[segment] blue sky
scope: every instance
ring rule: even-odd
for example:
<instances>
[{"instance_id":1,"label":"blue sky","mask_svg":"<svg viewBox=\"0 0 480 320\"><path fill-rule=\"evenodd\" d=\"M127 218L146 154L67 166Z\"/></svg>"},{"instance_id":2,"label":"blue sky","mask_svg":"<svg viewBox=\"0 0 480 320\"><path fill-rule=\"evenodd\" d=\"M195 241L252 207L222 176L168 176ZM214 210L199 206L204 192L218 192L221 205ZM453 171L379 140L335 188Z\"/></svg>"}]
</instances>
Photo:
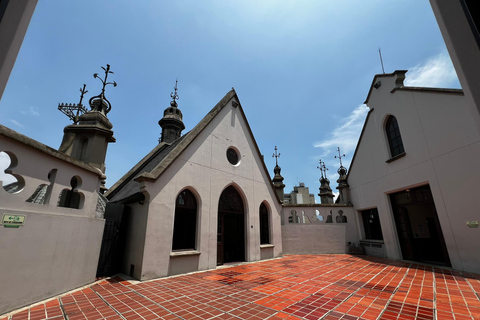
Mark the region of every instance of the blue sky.
<instances>
[{"instance_id":1,"label":"blue sky","mask_svg":"<svg viewBox=\"0 0 480 320\"><path fill-rule=\"evenodd\" d=\"M312 193L318 194L320 172L317 168L319 158L326 162L331 186L335 189L338 160L334 158L338 145L346 155L344 163L348 168L367 110L363 103L375 74L382 72L378 51L381 47L386 73L408 68L406 85L460 88L428 0L412 0L272 1L268 0L216 1L128 1L84 0L80 1L40 0L37 6L0 104L0 123L54 148L59 148L65 126L71 123L57 108L59 102L78 103L81 85L87 84L86 99L101 92L101 82L91 76L108 63L114 73L109 80L118 82L117 88L107 87L106 95L113 107L109 115L117 141L109 146L107 161L107 187L112 185L157 144L161 130L157 123L170 101L170 94L178 77L179 107L184 115L185 133L194 127L231 88L235 88L272 178L275 161L271 156L276 145L281 153L279 160L288 193L299 182L305 182Z\"/></svg>"}]
</instances>

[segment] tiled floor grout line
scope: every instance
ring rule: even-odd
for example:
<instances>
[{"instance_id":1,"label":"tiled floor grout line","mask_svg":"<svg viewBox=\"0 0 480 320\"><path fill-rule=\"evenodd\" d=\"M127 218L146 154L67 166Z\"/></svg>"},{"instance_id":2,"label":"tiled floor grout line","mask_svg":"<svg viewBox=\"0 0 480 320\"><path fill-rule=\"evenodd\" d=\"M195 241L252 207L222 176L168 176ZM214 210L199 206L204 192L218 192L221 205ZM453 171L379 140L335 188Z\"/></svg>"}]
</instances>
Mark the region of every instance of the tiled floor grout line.
<instances>
[{"instance_id":1,"label":"tiled floor grout line","mask_svg":"<svg viewBox=\"0 0 480 320\"><path fill-rule=\"evenodd\" d=\"M127 320L126 318L122 316L122 314L117 311L119 310L117 310L102 297L96 290L92 288L92 289L99 298L106 303L106 305L110 307L113 311L119 315L122 319ZM68 320L68 318L64 318L67 320ZM97 309L96 307L95 309ZM113 297L113 294L112 295ZM102 316L103 318L103 315Z\"/></svg>"},{"instance_id":2,"label":"tiled floor grout line","mask_svg":"<svg viewBox=\"0 0 480 320\"><path fill-rule=\"evenodd\" d=\"M343 300L342 299L342 303L347 301L349 299L356 293L364 287L368 282L369 281L373 279L378 273L373 276L366 282L360 287L358 288ZM368 267L368 266L373 263L371 262L367 264L362 268L352 272L346 275L341 279L343 279L348 276L353 274L363 269ZM322 317L319 319L323 319L328 316L338 308L341 304L341 303L338 305L334 307L336 308L334 308L328 312ZM382 270L382 271L386 269L387 267L386 265Z\"/></svg>"},{"instance_id":3,"label":"tiled floor grout line","mask_svg":"<svg viewBox=\"0 0 480 320\"><path fill-rule=\"evenodd\" d=\"M68 318L64 309L63 304L63 300L62 302L61 297L58 298L60 309L61 309L64 320L68 320Z\"/></svg>"},{"instance_id":4,"label":"tiled floor grout line","mask_svg":"<svg viewBox=\"0 0 480 320\"><path fill-rule=\"evenodd\" d=\"M437 320L438 316L437 307L437 293L436 286L437 288L435 273L435 267L431 266L432 271L433 283L433 305L434 319Z\"/></svg>"},{"instance_id":5,"label":"tiled floor grout line","mask_svg":"<svg viewBox=\"0 0 480 320\"><path fill-rule=\"evenodd\" d=\"M160 304L156 302L144 295L140 293L133 289L129 289L134 293L150 301L156 305L162 308L171 314L179 318L179 319L183 319L166 308ZM242 319L234 315L230 314L231 313L229 312L237 309L241 307L239 307L235 308L227 312L224 311L219 309L212 306L208 306L210 307L223 313L223 314L227 314L233 317L240 319ZM226 297L232 297L229 295L221 293L216 293ZM248 303L254 303L239 298L235 298ZM157 283L154 284L162 287L163 288L167 288ZM188 297L188 296L182 293L179 293L184 297ZM267 308L276 312L280 312L277 310L273 310L275 309ZM220 316L221 315L219 315L212 318L210 319L214 319ZM249 289L241 289L246 291ZM123 286L128 287L120 283ZM198 287L196 284L192 284L194 285ZM125 319L124 317L121 318Z\"/></svg>"},{"instance_id":6,"label":"tiled floor grout line","mask_svg":"<svg viewBox=\"0 0 480 320\"><path fill-rule=\"evenodd\" d=\"M157 302L142 294L133 289L132 288L132 292L150 301L156 305L162 308L166 311L173 315L178 316L174 314L169 310ZM186 295L182 294L183 297L187 297ZM122 283L121 285L123 285Z\"/></svg>"},{"instance_id":7,"label":"tiled floor grout line","mask_svg":"<svg viewBox=\"0 0 480 320\"><path fill-rule=\"evenodd\" d=\"M405 279L407 275L410 271L411 269L409 268L413 265L409 263L408 267L404 267L408 269L407 270L404 274L401 281L399 281L398 285L397 285L387 301L387 302L384 307L380 314L377 316L377 320L381 319L381 318L385 312L392 300L394 296ZM403 266L402 268L404 268Z\"/></svg>"},{"instance_id":8,"label":"tiled floor grout line","mask_svg":"<svg viewBox=\"0 0 480 320\"><path fill-rule=\"evenodd\" d=\"M174 319L203 319L218 320L227 319L236 320L250 318L275 320L298 319L354 319L361 320L400 319L465 320L480 319L480 275L446 269L437 266L417 264L410 261L395 261L357 256L315 257L307 256L296 256L279 263L266 263L262 266L229 267L219 272L207 272L198 275L175 278L153 279L153 283L123 280L121 276L59 296L49 303L38 303L0 318L4 320L22 320L49 319L53 320L84 319L145 319L150 320L163 318Z\"/></svg>"}]
</instances>

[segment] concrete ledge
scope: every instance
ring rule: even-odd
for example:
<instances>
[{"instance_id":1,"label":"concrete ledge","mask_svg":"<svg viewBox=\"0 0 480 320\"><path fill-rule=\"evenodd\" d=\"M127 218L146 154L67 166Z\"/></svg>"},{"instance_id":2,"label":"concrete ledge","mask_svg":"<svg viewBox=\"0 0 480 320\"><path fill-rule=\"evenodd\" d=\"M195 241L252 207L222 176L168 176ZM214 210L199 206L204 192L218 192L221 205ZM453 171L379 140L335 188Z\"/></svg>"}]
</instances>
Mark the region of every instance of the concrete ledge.
<instances>
[{"instance_id":1,"label":"concrete ledge","mask_svg":"<svg viewBox=\"0 0 480 320\"><path fill-rule=\"evenodd\" d=\"M260 245L261 250L262 249L269 248L273 248L276 246L272 244L262 244L264 245Z\"/></svg>"},{"instance_id":2,"label":"concrete ledge","mask_svg":"<svg viewBox=\"0 0 480 320\"><path fill-rule=\"evenodd\" d=\"M194 250L189 250L187 251L175 251L170 253L170 257L188 256L200 255L201 253L200 251Z\"/></svg>"}]
</instances>

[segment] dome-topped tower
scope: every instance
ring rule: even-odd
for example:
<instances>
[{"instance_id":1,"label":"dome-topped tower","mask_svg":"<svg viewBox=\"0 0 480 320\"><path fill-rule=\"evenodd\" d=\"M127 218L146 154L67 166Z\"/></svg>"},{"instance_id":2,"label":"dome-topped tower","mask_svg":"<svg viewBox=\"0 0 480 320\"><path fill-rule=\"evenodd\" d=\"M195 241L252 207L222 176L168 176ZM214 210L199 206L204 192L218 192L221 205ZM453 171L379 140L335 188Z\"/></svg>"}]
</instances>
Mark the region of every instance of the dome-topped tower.
<instances>
[{"instance_id":1,"label":"dome-topped tower","mask_svg":"<svg viewBox=\"0 0 480 320\"><path fill-rule=\"evenodd\" d=\"M274 169L274 177L272 180L275 190L279 198L283 203L284 199L284 192L285 184L282 183L284 179L281 175L281 169L279 165L278 164L278 157L280 157L280 153L277 153L277 148L275 145L275 151L272 157L276 157L276 165Z\"/></svg>"},{"instance_id":2,"label":"dome-topped tower","mask_svg":"<svg viewBox=\"0 0 480 320\"><path fill-rule=\"evenodd\" d=\"M183 129L185 129L185 126L183 122L183 116L181 111L178 107L176 100L180 99L179 98L177 93L178 87L177 88L178 80L176 82L174 89L175 91L171 93L172 100L170 103L170 107L164 110L164 115L162 119L157 123L161 126L162 130L161 139L160 137L159 142L163 142L170 143L174 141L180 137Z\"/></svg>"},{"instance_id":3,"label":"dome-topped tower","mask_svg":"<svg viewBox=\"0 0 480 320\"><path fill-rule=\"evenodd\" d=\"M341 162L342 157L345 157L345 154L342 155L338 146L338 156L335 156L335 158L338 158L340 162L340 166L337 172L339 174L339 178L337 181L338 185L337 188L339 191L339 196L336 202L337 203L346 204L350 203L348 191L349 187L347 180L347 170L342 164L342 160Z\"/></svg>"},{"instance_id":4,"label":"dome-topped tower","mask_svg":"<svg viewBox=\"0 0 480 320\"><path fill-rule=\"evenodd\" d=\"M319 192L320 199L322 204L332 204L334 196L331 188L330 187L330 181L327 177L326 172L329 169L325 167L325 162L322 162L320 158L319 162L319 166L316 168L320 169L321 173L321 178L319 179L320 183L321 184L319 189L320 193Z\"/></svg>"},{"instance_id":5,"label":"dome-topped tower","mask_svg":"<svg viewBox=\"0 0 480 320\"><path fill-rule=\"evenodd\" d=\"M106 68L102 67L105 73L104 79L100 78L96 72L93 77L99 79L102 83L102 90L100 94L91 98L89 102L91 110L88 112L82 104L83 95L86 93L85 86L80 90L82 94L78 105L69 105L63 104L59 105L59 110L68 116L74 123L65 127L63 140L59 148L59 151L68 155L77 160L82 161L100 169L104 173L106 169L105 162L108 144L116 141L113 136L112 125L107 116L112 107L110 102L105 98L105 87L108 85L118 86L116 82L107 82L108 75L113 74L108 63ZM104 192L106 189L102 181L101 191Z\"/></svg>"}]
</instances>

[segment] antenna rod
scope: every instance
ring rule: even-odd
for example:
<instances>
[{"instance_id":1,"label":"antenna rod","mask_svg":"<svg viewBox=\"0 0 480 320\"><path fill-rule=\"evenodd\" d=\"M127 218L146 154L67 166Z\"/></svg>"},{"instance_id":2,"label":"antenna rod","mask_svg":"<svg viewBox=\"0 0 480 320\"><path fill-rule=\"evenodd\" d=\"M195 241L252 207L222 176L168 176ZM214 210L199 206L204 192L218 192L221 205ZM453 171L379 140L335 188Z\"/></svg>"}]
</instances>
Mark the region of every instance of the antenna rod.
<instances>
[{"instance_id":1,"label":"antenna rod","mask_svg":"<svg viewBox=\"0 0 480 320\"><path fill-rule=\"evenodd\" d=\"M378 49L381 63L382 69L383 74L385 74L384 68L383 61L381 53L381 49L380 48Z\"/></svg>"}]
</instances>

